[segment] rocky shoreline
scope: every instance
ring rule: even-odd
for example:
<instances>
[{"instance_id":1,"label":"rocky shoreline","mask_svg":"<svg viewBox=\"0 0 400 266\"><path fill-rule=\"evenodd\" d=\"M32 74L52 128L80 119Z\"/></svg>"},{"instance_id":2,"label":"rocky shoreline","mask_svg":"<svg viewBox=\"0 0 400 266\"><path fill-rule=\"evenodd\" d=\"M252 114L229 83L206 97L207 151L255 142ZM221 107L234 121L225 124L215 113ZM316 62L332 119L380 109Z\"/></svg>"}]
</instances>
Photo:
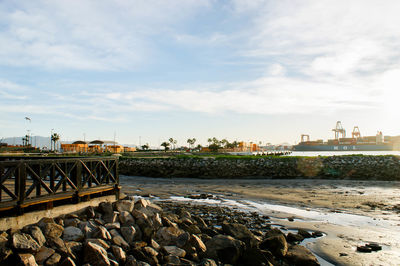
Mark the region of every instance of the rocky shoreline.
<instances>
[{"instance_id":1,"label":"rocky shoreline","mask_svg":"<svg viewBox=\"0 0 400 266\"><path fill-rule=\"evenodd\" d=\"M305 178L338 179L377 180L395 181L400 179L400 162L399 157L393 155L383 156L355 156L304 157L256 157L253 159L218 159L210 157L198 158L121 158L119 168L121 174L133 176L162 177L215 178Z\"/></svg>"},{"instance_id":2,"label":"rocky shoreline","mask_svg":"<svg viewBox=\"0 0 400 266\"><path fill-rule=\"evenodd\" d=\"M88 207L80 214L68 214L55 218L43 218L36 224L26 226L20 230L12 229L0 233L0 265L7 265L108 265L222 265L226 264L237 265L319 265L318 260L309 250L299 244L304 238L319 237L321 233L302 230L285 235L282 231L272 226L268 217L253 213L245 213L221 207L191 205L169 202L161 202L157 205L145 199L134 200L133 196L124 199L113 203L104 201L97 207Z\"/></svg>"}]
</instances>

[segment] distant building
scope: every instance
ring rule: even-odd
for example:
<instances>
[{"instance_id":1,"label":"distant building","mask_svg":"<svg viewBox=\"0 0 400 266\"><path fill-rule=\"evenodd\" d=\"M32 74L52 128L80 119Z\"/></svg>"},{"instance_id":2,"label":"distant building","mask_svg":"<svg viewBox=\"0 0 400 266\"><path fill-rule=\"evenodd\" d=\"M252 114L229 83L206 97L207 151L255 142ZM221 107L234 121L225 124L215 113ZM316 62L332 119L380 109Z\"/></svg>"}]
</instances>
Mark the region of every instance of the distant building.
<instances>
[{"instance_id":1,"label":"distant building","mask_svg":"<svg viewBox=\"0 0 400 266\"><path fill-rule=\"evenodd\" d=\"M61 151L65 153L101 153L108 152L117 153L128 152L132 152L136 151L136 148L130 147L125 147L121 145L117 145L114 141L109 141L95 140L88 143L83 141L76 141L71 144L61 144Z\"/></svg>"}]
</instances>

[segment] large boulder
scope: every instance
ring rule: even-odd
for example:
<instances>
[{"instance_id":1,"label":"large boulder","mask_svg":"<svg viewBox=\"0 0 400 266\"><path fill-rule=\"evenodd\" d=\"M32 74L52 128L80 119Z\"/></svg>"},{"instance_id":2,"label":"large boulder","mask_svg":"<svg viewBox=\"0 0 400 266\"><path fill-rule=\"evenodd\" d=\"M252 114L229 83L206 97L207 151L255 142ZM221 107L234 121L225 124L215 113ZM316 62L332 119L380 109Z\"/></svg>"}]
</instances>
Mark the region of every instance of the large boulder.
<instances>
[{"instance_id":1,"label":"large boulder","mask_svg":"<svg viewBox=\"0 0 400 266\"><path fill-rule=\"evenodd\" d=\"M111 265L109 260L108 257L106 250L100 246L93 243L89 242L85 245L84 250L84 262L92 265L105 266L109 266Z\"/></svg>"},{"instance_id":2,"label":"large boulder","mask_svg":"<svg viewBox=\"0 0 400 266\"><path fill-rule=\"evenodd\" d=\"M39 251L35 254L35 259L37 263L42 265L47 259L55 253L55 250L44 246L42 246Z\"/></svg>"},{"instance_id":3,"label":"large boulder","mask_svg":"<svg viewBox=\"0 0 400 266\"><path fill-rule=\"evenodd\" d=\"M156 234L156 238L157 242L164 246L176 243L178 236L185 232L180 229L175 227L163 227L159 229Z\"/></svg>"},{"instance_id":4,"label":"large boulder","mask_svg":"<svg viewBox=\"0 0 400 266\"><path fill-rule=\"evenodd\" d=\"M106 250L108 250L110 247L110 245L105 241L101 239L86 239L85 241L85 245L86 245L90 242L92 243L100 246Z\"/></svg>"},{"instance_id":5,"label":"large boulder","mask_svg":"<svg viewBox=\"0 0 400 266\"><path fill-rule=\"evenodd\" d=\"M259 244L260 249L268 250L274 255L280 257L282 257L286 255L288 249L288 245L284 235L279 234L265 239Z\"/></svg>"},{"instance_id":6,"label":"large boulder","mask_svg":"<svg viewBox=\"0 0 400 266\"><path fill-rule=\"evenodd\" d=\"M22 234L18 233L15 233L12 237L12 247L15 249L19 251L27 252L36 253L40 248L39 244L33 239L31 235L23 233Z\"/></svg>"},{"instance_id":7,"label":"large boulder","mask_svg":"<svg viewBox=\"0 0 400 266\"><path fill-rule=\"evenodd\" d=\"M234 237L223 235L216 235L210 240L206 242L206 246L207 250L205 256L205 257L214 259L219 260L224 263L232 264L236 264L242 253L244 249L244 244L242 241L232 238Z\"/></svg>"},{"instance_id":8,"label":"large boulder","mask_svg":"<svg viewBox=\"0 0 400 266\"><path fill-rule=\"evenodd\" d=\"M130 246L129 245L125 240L118 232L116 229L114 229L110 231L110 233L112 237L112 243L113 243L118 246L122 247L123 249L128 250Z\"/></svg>"},{"instance_id":9,"label":"large boulder","mask_svg":"<svg viewBox=\"0 0 400 266\"><path fill-rule=\"evenodd\" d=\"M35 240L39 245L40 247L43 246L46 241L46 239L42 232L42 231L38 226L32 225L30 225L25 227L24 226L23 231L26 233L30 234Z\"/></svg>"},{"instance_id":10,"label":"large boulder","mask_svg":"<svg viewBox=\"0 0 400 266\"><path fill-rule=\"evenodd\" d=\"M134 224L135 221L133 217L130 212L126 211L122 211L119 216L119 220L122 225L130 224Z\"/></svg>"},{"instance_id":11,"label":"large boulder","mask_svg":"<svg viewBox=\"0 0 400 266\"><path fill-rule=\"evenodd\" d=\"M21 253L17 255L18 263L18 265L29 266L38 266L33 255L28 253Z\"/></svg>"},{"instance_id":12,"label":"large boulder","mask_svg":"<svg viewBox=\"0 0 400 266\"><path fill-rule=\"evenodd\" d=\"M55 223L46 223L43 227L42 229L43 233L46 238L54 238L61 237L63 233L64 229L64 227Z\"/></svg>"},{"instance_id":13,"label":"large boulder","mask_svg":"<svg viewBox=\"0 0 400 266\"><path fill-rule=\"evenodd\" d=\"M57 237L58 238L48 238L46 243L46 247L47 246L55 250L59 253L65 256L67 256L71 253L70 251L65 244L65 243L61 238Z\"/></svg>"},{"instance_id":14,"label":"large boulder","mask_svg":"<svg viewBox=\"0 0 400 266\"><path fill-rule=\"evenodd\" d=\"M98 225L97 231L96 231L91 235L95 238L99 238L105 240L110 240L112 238L110 233L109 232L105 227L100 225L99 227Z\"/></svg>"},{"instance_id":15,"label":"large boulder","mask_svg":"<svg viewBox=\"0 0 400 266\"><path fill-rule=\"evenodd\" d=\"M124 250L120 247L115 245L112 245L112 252L115 257L119 263L123 264L126 260L126 254Z\"/></svg>"},{"instance_id":16,"label":"large boulder","mask_svg":"<svg viewBox=\"0 0 400 266\"><path fill-rule=\"evenodd\" d=\"M128 212L132 212L133 208L134 210L134 205L135 205L133 201L129 200L122 200L115 203L115 210L119 212L127 211Z\"/></svg>"},{"instance_id":17,"label":"large boulder","mask_svg":"<svg viewBox=\"0 0 400 266\"><path fill-rule=\"evenodd\" d=\"M297 245L292 245L288 250L285 257L288 261L289 263L294 265L315 266L320 265L317 259L313 254L311 254L313 253L303 246Z\"/></svg>"},{"instance_id":18,"label":"large boulder","mask_svg":"<svg viewBox=\"0 0 400 266\"><path fill-rule=\"evenodd\" d=\"M47 259L45 263L46 263L46 266L57 266L59 263L61 259L61 255L57 253L55 253Z\"/></svg>"},{"instance_id":19,"label":"large boulder","mask_svg":"<svg viewBox=\"0 0 400 266\"><path fill-rule=\"evenodd\" d=\"M249 247L254 247L258 244L259 240L254 235L247 227L241 224L233 223L232 224L228 223L223 223L222 226L224 233L242 241L246 243L246 245L251 246Z\"/></svg>"},{"instance_id":20,"label":"large boulder","mask_svg":"<svg viewBox=\"0 0 400 266\"><path fill-rule=\"evenodd\" d=\"M163 247L164 249L167 253L168 254L173 256L182 257L182 258L185 257L186 253L186 251L182 249L175 246L165 246Z\"/></svg>"},{"instance_id":21,"label":"large boulder","mask_svg":"<svg viewBox=\"0 0 400 266\"><path fill-rule=\"evenodd\" d=\"M198 252L206 252L207 248L206 246L201 239L201 238L196 235L191 235L191 237L189 241L192 246L195 247Z\"/></svg>"},{"instance_id":22,"label":"large boulder","mask_svg":"<svg viewBox=\"0 0 400 266\"><path fill-rule=\"evenodd\" d=\"M65 228L63 234L63 240L66 241L80 241L84 239L84 235L82 231L79 228L71 226L69 226Z\"/></svg>"},{"instance_id":23,"label":"large boulder","mask_svg":"<svg viewBox=\"0 0 400 266\"><path fill-rule=\"evenodd\" d=\"M130 245L133 244L134 240L137 240L137 235L136 233L137 231L134 226L123 226L125 227L121 227L120 232L121 230L121 233L124 238Z\"/></svg>"}]
</instances>

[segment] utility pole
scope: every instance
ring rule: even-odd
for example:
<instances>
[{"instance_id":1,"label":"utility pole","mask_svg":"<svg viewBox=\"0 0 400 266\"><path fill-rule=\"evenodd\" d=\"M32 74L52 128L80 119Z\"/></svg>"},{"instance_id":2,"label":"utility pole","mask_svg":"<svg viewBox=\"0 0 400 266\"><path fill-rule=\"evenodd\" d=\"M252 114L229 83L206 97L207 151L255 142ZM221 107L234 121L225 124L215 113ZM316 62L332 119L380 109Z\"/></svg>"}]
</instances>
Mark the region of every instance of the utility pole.
<instances>
[{"instance_id":1,"label":"utility pole","mask_svg":"<svg viewBox=\"0 0 400 266\"><path fill-rule=\"evenodd\" d=\"M114 153L116 153L116 131L114 131Z\"/></svg>"}]
</instances>

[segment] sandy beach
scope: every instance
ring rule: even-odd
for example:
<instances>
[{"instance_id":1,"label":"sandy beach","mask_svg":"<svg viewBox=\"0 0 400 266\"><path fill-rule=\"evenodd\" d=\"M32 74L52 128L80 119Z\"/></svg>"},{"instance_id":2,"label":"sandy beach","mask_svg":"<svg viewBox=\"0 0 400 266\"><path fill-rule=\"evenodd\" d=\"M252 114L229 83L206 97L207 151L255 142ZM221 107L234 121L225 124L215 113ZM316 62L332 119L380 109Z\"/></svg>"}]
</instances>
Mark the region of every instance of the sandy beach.
<instances>
[{"instance_id":1,"label":"sandy beach","mask_svg":"<svg viewBox=\"0 0 400 266\"><path fill-rule=\"evenodd\" d=\"M287 228L299 228L325 232L326 236L305 245L318 255L324 259L323 263L328 263L344 265L398 265L400 253L400 182L333 180L276 179L272 180L258 179L218 179L205 179L153 178L121 176L122 191L127 194L150 196L157 200L168 199L172 198L177 201L185 201L201 204L213 204L226 205L235 208L257 211L270 216L279 224ZM356 247L369 242L377 242L383 247L382 251L367 253L356 252ZM189 199L190 195L193 199L200 194L208 195L209 199L197 200ZM295 221L288 221L289 216Z\"/></svg>"}]
</instances>

